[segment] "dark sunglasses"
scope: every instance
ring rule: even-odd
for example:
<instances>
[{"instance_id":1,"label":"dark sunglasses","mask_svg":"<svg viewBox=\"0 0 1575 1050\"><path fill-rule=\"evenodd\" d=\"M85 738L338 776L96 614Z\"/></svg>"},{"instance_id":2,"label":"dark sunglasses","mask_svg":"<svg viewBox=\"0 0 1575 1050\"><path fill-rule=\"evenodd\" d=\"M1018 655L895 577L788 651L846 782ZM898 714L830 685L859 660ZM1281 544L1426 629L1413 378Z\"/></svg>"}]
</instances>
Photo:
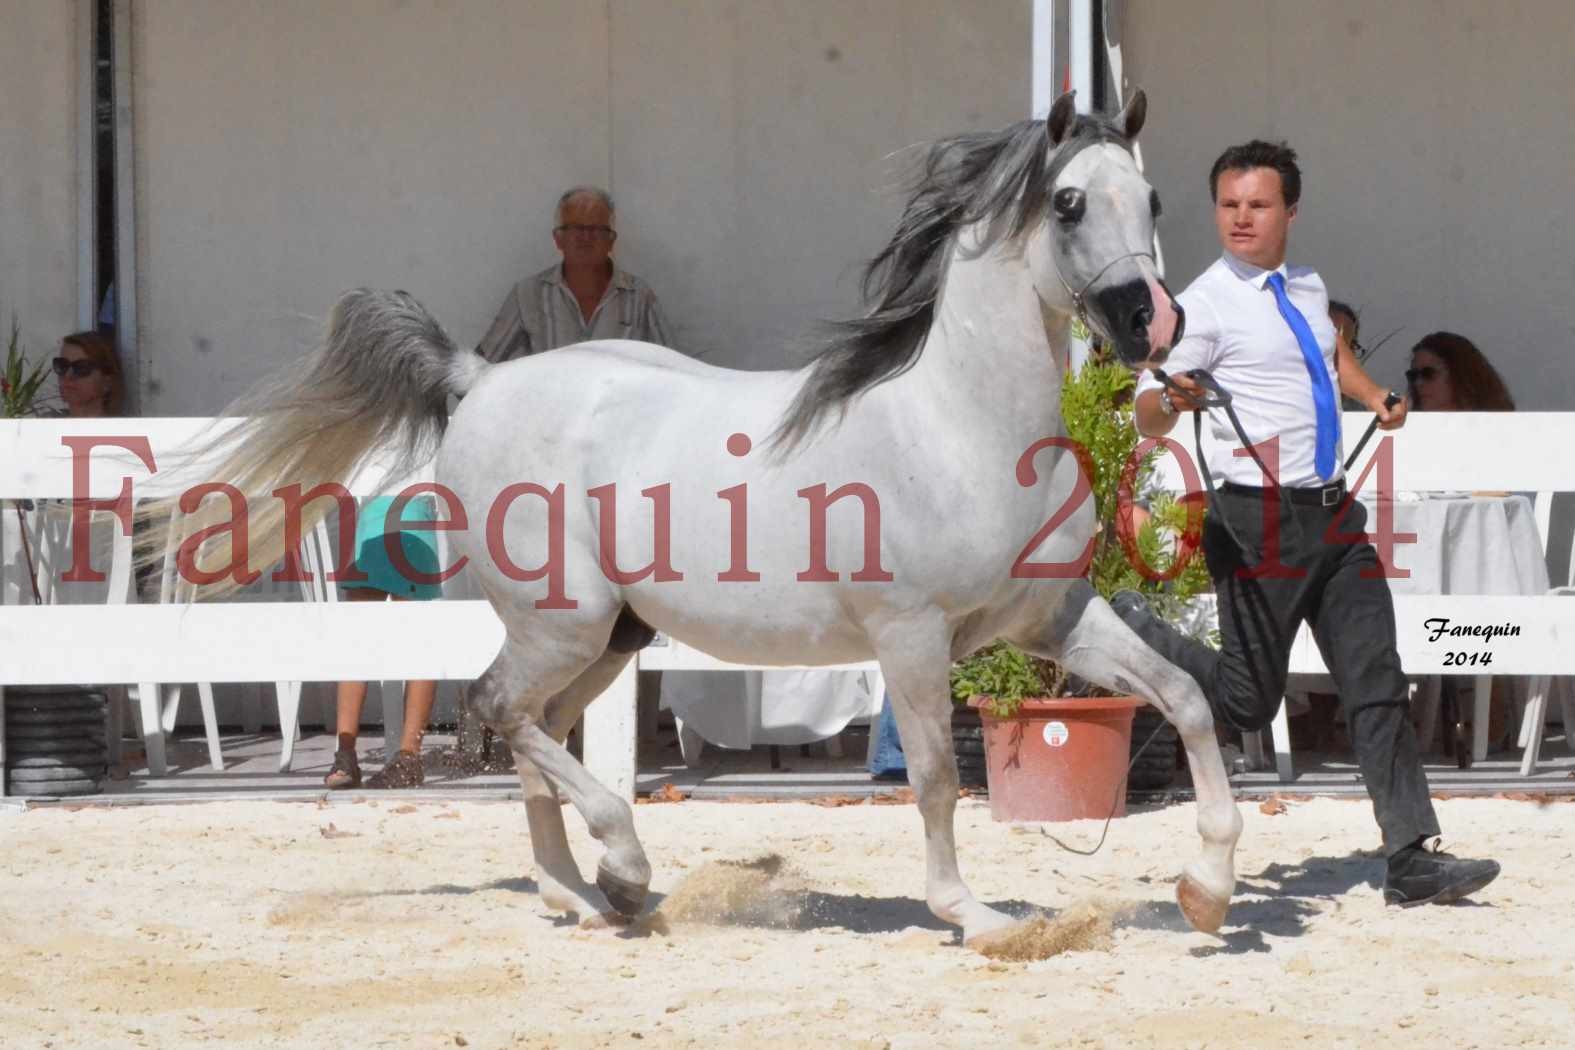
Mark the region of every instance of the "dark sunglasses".
<instances>
[{"instance_id":1,"label":"dark sunglasses","mask_svg":"<svg viewBox=\"0 0 1575 1050\"><path fill-rule=\"evenodd\" d=\"M1406 378L1409 383L1414 384L1421 380L1431 381L1439 375L1439 369L1434 366L1424 366L1420 368L1408 369L1405 373Z\"/></svg>"},{"instance_id":2,"label":"dark sunglasses","mask_svg":"<svg viewBox=\"0 0 1575 1050\"><path fill-rule=\"evenodd\" d=\"M100 365L94 361L83 359L73 361L63 357L55 357L52 361L52 368L55 375L62 378L69 373L76 378L80 379L88 377L100 369Z\"/></svg>"}]
</instances>

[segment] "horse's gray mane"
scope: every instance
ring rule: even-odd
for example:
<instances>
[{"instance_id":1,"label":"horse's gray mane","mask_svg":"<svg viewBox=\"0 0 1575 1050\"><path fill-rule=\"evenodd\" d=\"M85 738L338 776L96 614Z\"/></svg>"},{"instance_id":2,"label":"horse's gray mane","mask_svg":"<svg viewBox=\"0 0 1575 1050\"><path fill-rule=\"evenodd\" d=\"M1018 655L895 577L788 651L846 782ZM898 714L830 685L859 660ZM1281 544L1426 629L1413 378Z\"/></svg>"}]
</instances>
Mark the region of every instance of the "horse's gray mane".
<instances>
[{"instance_id":1,"label":"horse's gray mane","mask_svg":"<svg viewBox=\"0 0 1575 1050\"><path fill-rule=\"evenodd\" d=\"M1070 134L1047 162L1045 120L1021 121L999 131L965 134L933 142L915 179L900 222L888 245L866 265L861 287L864 299L874 305L864 317L832 323L830 337L805 367L808 376L770 439L780 454L791 450L812 433L834 409L840 420L854 396L909 369L918 358L931 323L950 246L958 231L981 221L989 225L994 237L1019 235L1042 214L1051 187L1066 164L1086 147L1108 141L1130 149L1130 144L1112 123L1096 117L1080 114ZM1009 216L1010 225L995 222Z\"/></svg>"}]
</instances>

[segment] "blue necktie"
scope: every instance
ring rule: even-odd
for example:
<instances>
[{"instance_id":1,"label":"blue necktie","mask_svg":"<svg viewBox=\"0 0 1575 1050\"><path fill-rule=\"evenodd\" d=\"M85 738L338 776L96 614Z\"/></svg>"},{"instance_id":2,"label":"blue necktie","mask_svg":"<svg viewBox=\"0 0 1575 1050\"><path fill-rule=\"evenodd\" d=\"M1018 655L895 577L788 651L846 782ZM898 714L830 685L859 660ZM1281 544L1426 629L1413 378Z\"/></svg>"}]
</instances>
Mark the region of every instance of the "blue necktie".
<instances>
[{"instance_id":1,"label":"blue necktie","mask_svg":"<svg viewBox=\"0 0 1575 1050\"><path fill-rule=\"evenodd\" d=\"M1268 275L1267 283L1274 293L1279 311L1294 335L1301 350L1311 381L1317 424L1315 456L1315 468L1320 477L1326 481L1334 475L1337 465L1338 420L1335 395L1320 348L1304 316L1288 299L1283 275L1277 272Z\"/></svg>"}]
</instances>

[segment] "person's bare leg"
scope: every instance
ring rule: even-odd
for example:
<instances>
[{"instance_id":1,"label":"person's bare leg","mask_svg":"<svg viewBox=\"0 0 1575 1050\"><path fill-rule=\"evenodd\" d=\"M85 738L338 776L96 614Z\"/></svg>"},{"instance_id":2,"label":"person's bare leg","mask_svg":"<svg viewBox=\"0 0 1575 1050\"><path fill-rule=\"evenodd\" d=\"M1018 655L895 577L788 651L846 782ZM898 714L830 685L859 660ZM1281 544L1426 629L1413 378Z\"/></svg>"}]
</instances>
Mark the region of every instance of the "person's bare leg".
<instances>
[{"instance_id":1,"label":"person's bare leg","mask_svg":"<svg viewBox=\"0 0 1575 1050\"><path fill-rule=\"evenodd\" d=\"M340 750L355 751L361 715L367 691L367 683L363 681L343 681L338 684L336 692L336 729L337 745ZM385 600L388 596L382 592L365 588L356 588L343 591L344 600L357 602Z\"/></svg>"},{"instance_id":2,"label":"person's bare leg","mask_svg":"<svg viewBox=\"0 0 1575 1050\"><path fill-rule=\"evenodd\" d=\"M432 680L410 680L405 683L404 696L404 723L401 737L400 750L417 756L421 754L422 742L435 700L436 682ZM399 596L389 596L395 603L409 600Z\"/></svg>"},{"instance_id":3,"label":"person's bare leg","mask_svg":"<svg viewBox=\"0 0 1575 1050\"><path fill-rule=\"evenodd\" d=\"M325 784L332 788L359 786L360 778L358 765L355 758L360 719L367 691L367 684L363 681L340 681L336 689L336 753L334 765L325 778ZM344 591L344 601L379 601L387 597L381 592L364 588L357 588Z\"/></svg>"},{"instance_id":4,"label":"person's bare leg","mask_svg":"<svg viewBox=\"0 0 1575 1050\"><path fill-rule=\"evenodd\" d=\"M363 681L342 681L337 684L336 697L336 729L337 749L342 750L354 751L356 747L360 717L367 691L367 684Z\"/></svg>"},{"instance_id":5,"label":"person's bare leg","mask_svg":"<svg viewBox=\"0 0 1575 1050\"><path fill-rule=\"evenodd\" d=\"M437 683L432 680L413 680L406 682L404 699L405 717L400 746L401 750L417 755L421 754L423 736L434 705Z\"/></svg>"}]
</instances>

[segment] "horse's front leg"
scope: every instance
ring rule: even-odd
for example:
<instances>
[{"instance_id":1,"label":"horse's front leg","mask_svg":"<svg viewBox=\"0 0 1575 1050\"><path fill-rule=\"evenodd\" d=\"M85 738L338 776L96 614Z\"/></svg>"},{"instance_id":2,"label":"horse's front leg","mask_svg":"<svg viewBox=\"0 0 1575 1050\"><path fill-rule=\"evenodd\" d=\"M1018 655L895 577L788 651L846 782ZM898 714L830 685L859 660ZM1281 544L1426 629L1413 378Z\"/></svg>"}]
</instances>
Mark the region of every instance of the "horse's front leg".
<instances>
[{"instance_id":1,"label":"horse's front leg","mask_svg":"<svg viewBox=\"0 0 1575 1050\"><path fill-rule=\"evenodd\" d=\"M897 624L882 632L885 644L878 640L876 647L902 743L908 775L924 823L926 848L926 897L929 908L940 920L961 926L965 944L1013 924L1010 917L979 902L963 882L957 862L953 824L959 785L950 726L949 653L952 640L937 617L937 624Z\"/></svg>"},{"instance_id":2,"label":"horse's front leg","mask_svg":"<svg viewBox=\"0 0 1575 1050\"><path fill-rule=\"evenodd\" d=\"M1234 852L1243 822L1231 796L1226 771L1215 739L1213 717L1197 681L1150 649L1085 582L1078 580L1049 624L1018 640L1029 652L1058 661L1074 674L1104 686L1140 697L1158 708L1178 730L1186 750L1197 799L1198 827L1203 842L1202 857L1186 867L1177 888L1178 904L1195 929L1214 933L1223 923L1235 885Z\"/></svg>"}]
</instances>

